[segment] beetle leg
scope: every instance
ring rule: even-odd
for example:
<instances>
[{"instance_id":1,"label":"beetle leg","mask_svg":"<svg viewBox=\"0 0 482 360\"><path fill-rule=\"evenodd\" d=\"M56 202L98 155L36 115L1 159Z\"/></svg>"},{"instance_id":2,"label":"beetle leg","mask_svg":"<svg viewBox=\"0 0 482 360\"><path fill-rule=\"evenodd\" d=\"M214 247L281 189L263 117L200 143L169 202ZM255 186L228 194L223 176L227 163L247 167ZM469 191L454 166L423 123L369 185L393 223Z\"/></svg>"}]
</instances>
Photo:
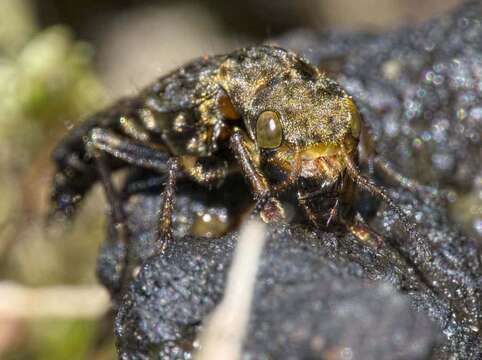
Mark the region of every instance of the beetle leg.
<instances>
[{"instance_id":1,"label":"beetle leg","mask_svg":"<svg viewBox=\"0 0 482 360\"><path fill-rule=\"evenodd\" d=\"M168 166L167 179L162 195L159 222L157 244L158 245L157 254L162 254L165 250L168 244L173 240L172 227L172 220L174 200L177 179L179 172L179 162L177 158L170 158L167 165Z\"/></svg>"},{"instance_id":2,"label":"beetle leg","mask_svg":"<svg viewBox=\"0 0 482 360\"><path fill-rule=\"evenodd\" d=\"M285 218L284 211L279 201L271 195L272 193L267 180L256 165L254 164L253 157L250 153L246 145L247 140L240 130L236 130L230 139L231 148L234 153L236 159L240 165L244 175L249 182L257 204L256 205L255 211L259 211L261 217L264 222L273 222L282 220Z\"/></svg>"},{"instance_id":3,"label":"beetle leg","mask_svg":"<svg viewBox=\"0 0 482 360\"><path fill-rule=\"evenodd\" d=\"M305 194L299 191L297 193L297 199L298 203L304 212L310 222L317 228L320 224L320 219L315 212L311 208L308 203L309 199L313 197L313 193ZM324 225L327 229L331 223L336 219L340 217L338 215L340 203L338 199L336 199L335 204L331 208L328 213L328 217ZM322 192L315 194L318 195Z\"/></svg>"},{"instance_id":4,"label":"beetle leg","mask_svg":"<svg viewBox=\"0 0 482 360\"><path fill-rule=\"evenodd\" d=\"M330 209L329 217L328 218L325 225L327 228L337 216L338 215L339 203L339 199L336 199L334 206Z\"/></svg>"},{"instance_id":5,"label":"beetle leg","mask_svg":"<svg viewBox=\"0 0 482 360\"><path fill-rule=\"evenodd\" d=\"M384 237L371 228L363 219L358 213L357 215L352 221L348 222L344 222L345 225L350 232L363 243L368 243L373 245L376 249L380 248L384 241Z\"/></svg>"},{"instance_id":6,"label":"beetle leg","mask_svg":"<svg viewBox=\"0 0 482 360\"><path fill-rule=\"evenodd\" d=\"M119 196L111 181L110 170L107 164L104 160L104 154L106 153L111 155L130 164L144 168L156 170L161 173L167 173L167 181L162 196L163 198L161 206L158 233L158 240L159 252L163 252L167 244L172 238L172 213L173 199L178 169L178 160L168 158L168 154L159 150L143 145L139 144L108 131L98 128L94 128L90 133L89 139L87 141L87 148L92 154L98 169L100 179L105 190L107 200L111 209L115 232L115 237L124 244L128 249L128 229L125 221L126 217L119 201ZM129 269L128 250L125 257L121 275L121 287L124 283L129 273Z\"/></svg>"},{"instance_id":7,"label":"beetle leg","mask_svg":"<svg viewBox=\"0 0 482 360\"><path fill-rule=\"evenodd\" d=\"M184 171L187 175L197 183L205 186L211 188L220 186L227 176L229 170L227 161L223 159L218 159L215 161L211 161L215 158L214 154L210 157L198 157L186 155L179 158Z\"/></svg>"},{"instance_id":8,"label":"beetle leg","mask_svg":"<svg viewBox=\"0 0 482 360\"><path fill-rule=\"evenodd\" d=\"M99 128L94 128L90 133L87 143L88 146L100 151L107 153L118 159L122 160L129 164L135 165L143 168L155 170L162 173L167 172L167 166L166 166L169 156L167 152L144 145L133 141L127 138L122 137L110 131Z\"/></svg>"},{"instance_id":9,"label":"beetle leg","mask_svg":"<svg viewBox=\"0 0 482 360\"><path fill-rule=\"evenodd\" d=\"M386 177L399 186L410 191L418 193L427 196L433 197L439 195L436 190L428 186L423 185L415 180L405 176L396 171L388 161L377 154L376 145L370 133L370 129L366 123L362 122L361 125L361 156L362 160L367 161L369 172L373 175L375 169L383 173Z\"/></svg>"},{"instance_id":10,"label":"beetle leg","mask_svg":"<svg viewBox=\"0 0 482 360\"><path fill-rule=\"evenodd\" d=\"M413 179L406 177L395 170L389 162L381 157L377 155L373 157L373 162L377 170L381 172L388 178L403 188L408 190L412 192L416 192L425 196L433 197L437 197L444 196L445 194L436 190L435 188L428 186L424 185Z\"/></svg>"},{"instance_id":11,"label":"beetle leg","mask_svg":"<svg viewBox=\"0 0 482 360\"><path fill-rule=\"evenodd\" d=\"M297 199L299 204L305 213L307 217L314 226L318 226L318 219L316 215L313 211L309 206L307 202L308 197L304 194L299 191L297 193Z\"/></svg>"},{"instance_id":12,"label":"beetle leg","mask_svg":"<svg viewBox=\"0 0 482 360\"><path fill-rule=\"evenodd\" d=\"M114 224L117 228L118 225L124 227L125 223L125 217L123 209L120 201L119 200L119 195L112 182L108 168L106 164L103 156L100 152L96 152L94 155L95 162L100 176L100 180L104 189L109 207L112 214L112 219L114 220Z\"/></svg>"},{"instance_id":13,"label":"beetle leg","mask_svg":"<svg viewBox=\"0 0 482 360\"><path fill-rule=\"evenodd\" d=\"M122 265L120 276L119 290L122 290L128 275L128 264L129 266L128 255L129 237L125 214L120 199L120 197L112 182L109 169L105 162L103 154L96 150L93 156L99 175L100 181L104 190L112 219L113 240L122 244L125 250L123 257L120 261Z\"/></svg>"},{"instance_id":14,"label":"beetle leg","mask_svg":"<svg viewBox=\"0 0 482 360\"><path fill-rule=\"evenodd\" d=\"M400 207L394 202L383 188L377 185L369 179L366 178L361 175L350 157L345 154L345 161L348 173L352 178L360 187L381 199L398 215L401 222L404 226L404 228L407 233L417 244L421 257L416 261L426 261L430 256L429 245L416 229L416 223L410 217L406 215Z\"/></svg>"}]
</instances>

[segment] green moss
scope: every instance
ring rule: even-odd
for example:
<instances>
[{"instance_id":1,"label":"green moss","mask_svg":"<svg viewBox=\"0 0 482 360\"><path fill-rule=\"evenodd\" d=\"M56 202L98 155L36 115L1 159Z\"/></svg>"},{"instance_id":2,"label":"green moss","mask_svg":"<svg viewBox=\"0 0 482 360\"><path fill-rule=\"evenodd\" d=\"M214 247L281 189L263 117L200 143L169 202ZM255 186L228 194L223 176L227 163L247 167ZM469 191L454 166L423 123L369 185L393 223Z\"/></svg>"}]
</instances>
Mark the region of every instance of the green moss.
<instances>
[{"instance_id":1,"label":"green moss","mask_svg":"<svg viewBox=\"0 0 482 360\"><path fill-rule=\"evenodd\" d=\"M45 213L51 168L50 153L53 146L72 124L104 104L105 94L92 65L93 50L89 44L76 40L70 30L63 26L55 26L41 30L37 26L32 5L28 0L0 0L0 199L0 276L25 284L74 283L93 283L93 269L95 265L95 254L101 235L100 209L96 209L79 218L72 231L58 232L54 234L45 231ZM46 319L23 322L14 348L8 350L8 354L0 354L1 359L82 359L91 358L91 352L99 336L96 330L99 321ZM114 359L112 352L107 351L104 359ZM77 227L81 226L84 230L80 236Z\"/></svg>"},{"instance_id":2,"label":"green moss","mask_svg":"<svg viewBox=\"0 0 482 360\"><path fill-rule=\"evenodd\" d=\"M97 329L97 322L86 320L72 320L46 319L31 322L28 326L26 337L30 340L27 345L20 348L12 349L9 353L5 354L3 358L7 360L29 360L58 359L81 360L89 358L93 343L96 341Z\"/></svg>"},{"instance_id":3,"label":"green moss","mask_svg":"<svg viewBox=\"0 0 482 360\"><path fill-rule=\"evenodd\" d=\"M76 121L81 116L94 110L103 103L104 95L103 89L96 77L91 64L93 52L88 44L74 40L72 35L66 27L56 26L45 30L33 36L17 54L13 57L0 56L0 138L23 133L23 126L27 126L31 123L38 124L39 136L48 136L41 130L50 129Z\"/></svg>"},{"instance_id":4,"label":"green moss","mask_svg":"<svg viewBox=\"0 0 482 360\"><path fill-rule=\"evenodd\" d=\"M37 31L37 27L30 1L26 0L0 0L0 54L13 54L21 48L28 39Z\"/></svg>"}]
</instances>

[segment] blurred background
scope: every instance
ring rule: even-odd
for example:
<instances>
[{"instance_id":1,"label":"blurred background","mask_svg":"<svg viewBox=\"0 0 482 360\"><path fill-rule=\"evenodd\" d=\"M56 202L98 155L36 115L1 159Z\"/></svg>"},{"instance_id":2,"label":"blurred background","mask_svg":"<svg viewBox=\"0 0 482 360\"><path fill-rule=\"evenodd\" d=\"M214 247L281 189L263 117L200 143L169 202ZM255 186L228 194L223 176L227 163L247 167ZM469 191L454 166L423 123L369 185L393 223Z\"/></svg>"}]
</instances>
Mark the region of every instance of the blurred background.
<instances>
[{"instance_id":1,"label":"blurred background","mask_svg":"<svg viewBox=\"0 0 482 360\"><path fill-rule=\"evenodd\" d=\"M462 0L261 0L228 1L224 0L187 1L121 0L0 0L0 359L115 359L115 351L107 295L95 282L95 260L97 249L103 237L104 224L102 194L90 196L76 220L66 232L59 229L45 229L44 224L52 166L49 155L56 142L83 117L119 97L132 94L158 76L201 54L224 52L244 45L258 43L296 28L385 32L403 25L417 23L455 7Z\"/></svg>"}]
</instances>

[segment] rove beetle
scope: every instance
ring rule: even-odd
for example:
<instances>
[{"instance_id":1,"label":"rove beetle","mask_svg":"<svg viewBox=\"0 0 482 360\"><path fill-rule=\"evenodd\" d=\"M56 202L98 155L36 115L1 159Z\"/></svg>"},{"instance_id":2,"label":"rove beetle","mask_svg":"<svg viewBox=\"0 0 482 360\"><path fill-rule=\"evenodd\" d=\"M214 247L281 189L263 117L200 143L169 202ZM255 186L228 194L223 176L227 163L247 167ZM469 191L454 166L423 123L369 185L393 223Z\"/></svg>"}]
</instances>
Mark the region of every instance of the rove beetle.
<instances>
[{"instance_id":1,"label":"rove beetle","mask_svg":"<svg viewBox=\"0 0 482 360\"><path fill-rule=\"evenodd\" d=\"M381 158L374 153L372 144L353 99L336 83L298 55L278 47L258 46L238 50L229 54L199 58L152 83L134 97L123 99L107 109L96 114L69 133L55 150L53 156L57 166L52 193L53 215L72 216L79 201L95 182L100 181L104 188L119 238L123 241L127 240L124 212L111 179L111 172L127 165L153 170L166 175L160 211L158 242L160 253L172 239L172 216L177 180L183 178L210 189L221 185L228 175L241 174L249 183L259 214L266 223L284 219L285 214L278 197L289 191L308 219L317 226L343 225L360 238L381 241L381 237L365 225L354 209L353 202L358 189L364 189L384 200L397 212L407 232L416 235L414 227L407 217L379 186L358 172L359 151L364 154L370 168L377 167L408 189L419 189L420 185L398 174Z\"/></svg>"}]
</instances>

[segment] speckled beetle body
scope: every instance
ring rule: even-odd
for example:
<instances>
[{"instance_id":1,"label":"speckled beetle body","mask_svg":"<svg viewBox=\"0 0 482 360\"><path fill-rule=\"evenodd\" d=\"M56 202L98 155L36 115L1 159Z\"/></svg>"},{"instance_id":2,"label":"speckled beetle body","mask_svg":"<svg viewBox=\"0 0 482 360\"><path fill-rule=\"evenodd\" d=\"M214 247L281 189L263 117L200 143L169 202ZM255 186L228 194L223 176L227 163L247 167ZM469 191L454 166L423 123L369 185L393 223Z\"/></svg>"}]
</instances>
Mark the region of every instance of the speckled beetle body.
<instances>
[{"instance_id":1,"label":"speckled beetle body","mask_svg":"<svg viewBox=\"0 0 482 360\"><path fill-rule=\"evenodd\" d=\"M276 196L291 189L300 207L316 226L328 226L335 222L345 225L360 238L378 235L354 220L353 199L358 185L383 198L398 211L410 231L411 229L403 214L382 190L358 173L358 147L364 127L354 101L340 86L300 57L283 49L269 46L259 46L237 50L227 55L200 58L161 78L132 98L121 100L105 111L96 114L68 134L53 154L58 167L53 186L54 214L72 215L77 203L94 182L100 180L104 187L120 237L125 236L125 218L118 197L110 179L111 172L128 164L157 171L167 176L160 215L159 242L161 252L172 237L172 210L177 178L185 178L208 188L220 186L229 174L238 173L245 177L249 184L262 219L267 222L284 220L284 210ZM408 187L415 187L414 183L398 175L398 180ZM382 164L374 154L371 158L376 164Z\"/></svg>"}]
</instances>

